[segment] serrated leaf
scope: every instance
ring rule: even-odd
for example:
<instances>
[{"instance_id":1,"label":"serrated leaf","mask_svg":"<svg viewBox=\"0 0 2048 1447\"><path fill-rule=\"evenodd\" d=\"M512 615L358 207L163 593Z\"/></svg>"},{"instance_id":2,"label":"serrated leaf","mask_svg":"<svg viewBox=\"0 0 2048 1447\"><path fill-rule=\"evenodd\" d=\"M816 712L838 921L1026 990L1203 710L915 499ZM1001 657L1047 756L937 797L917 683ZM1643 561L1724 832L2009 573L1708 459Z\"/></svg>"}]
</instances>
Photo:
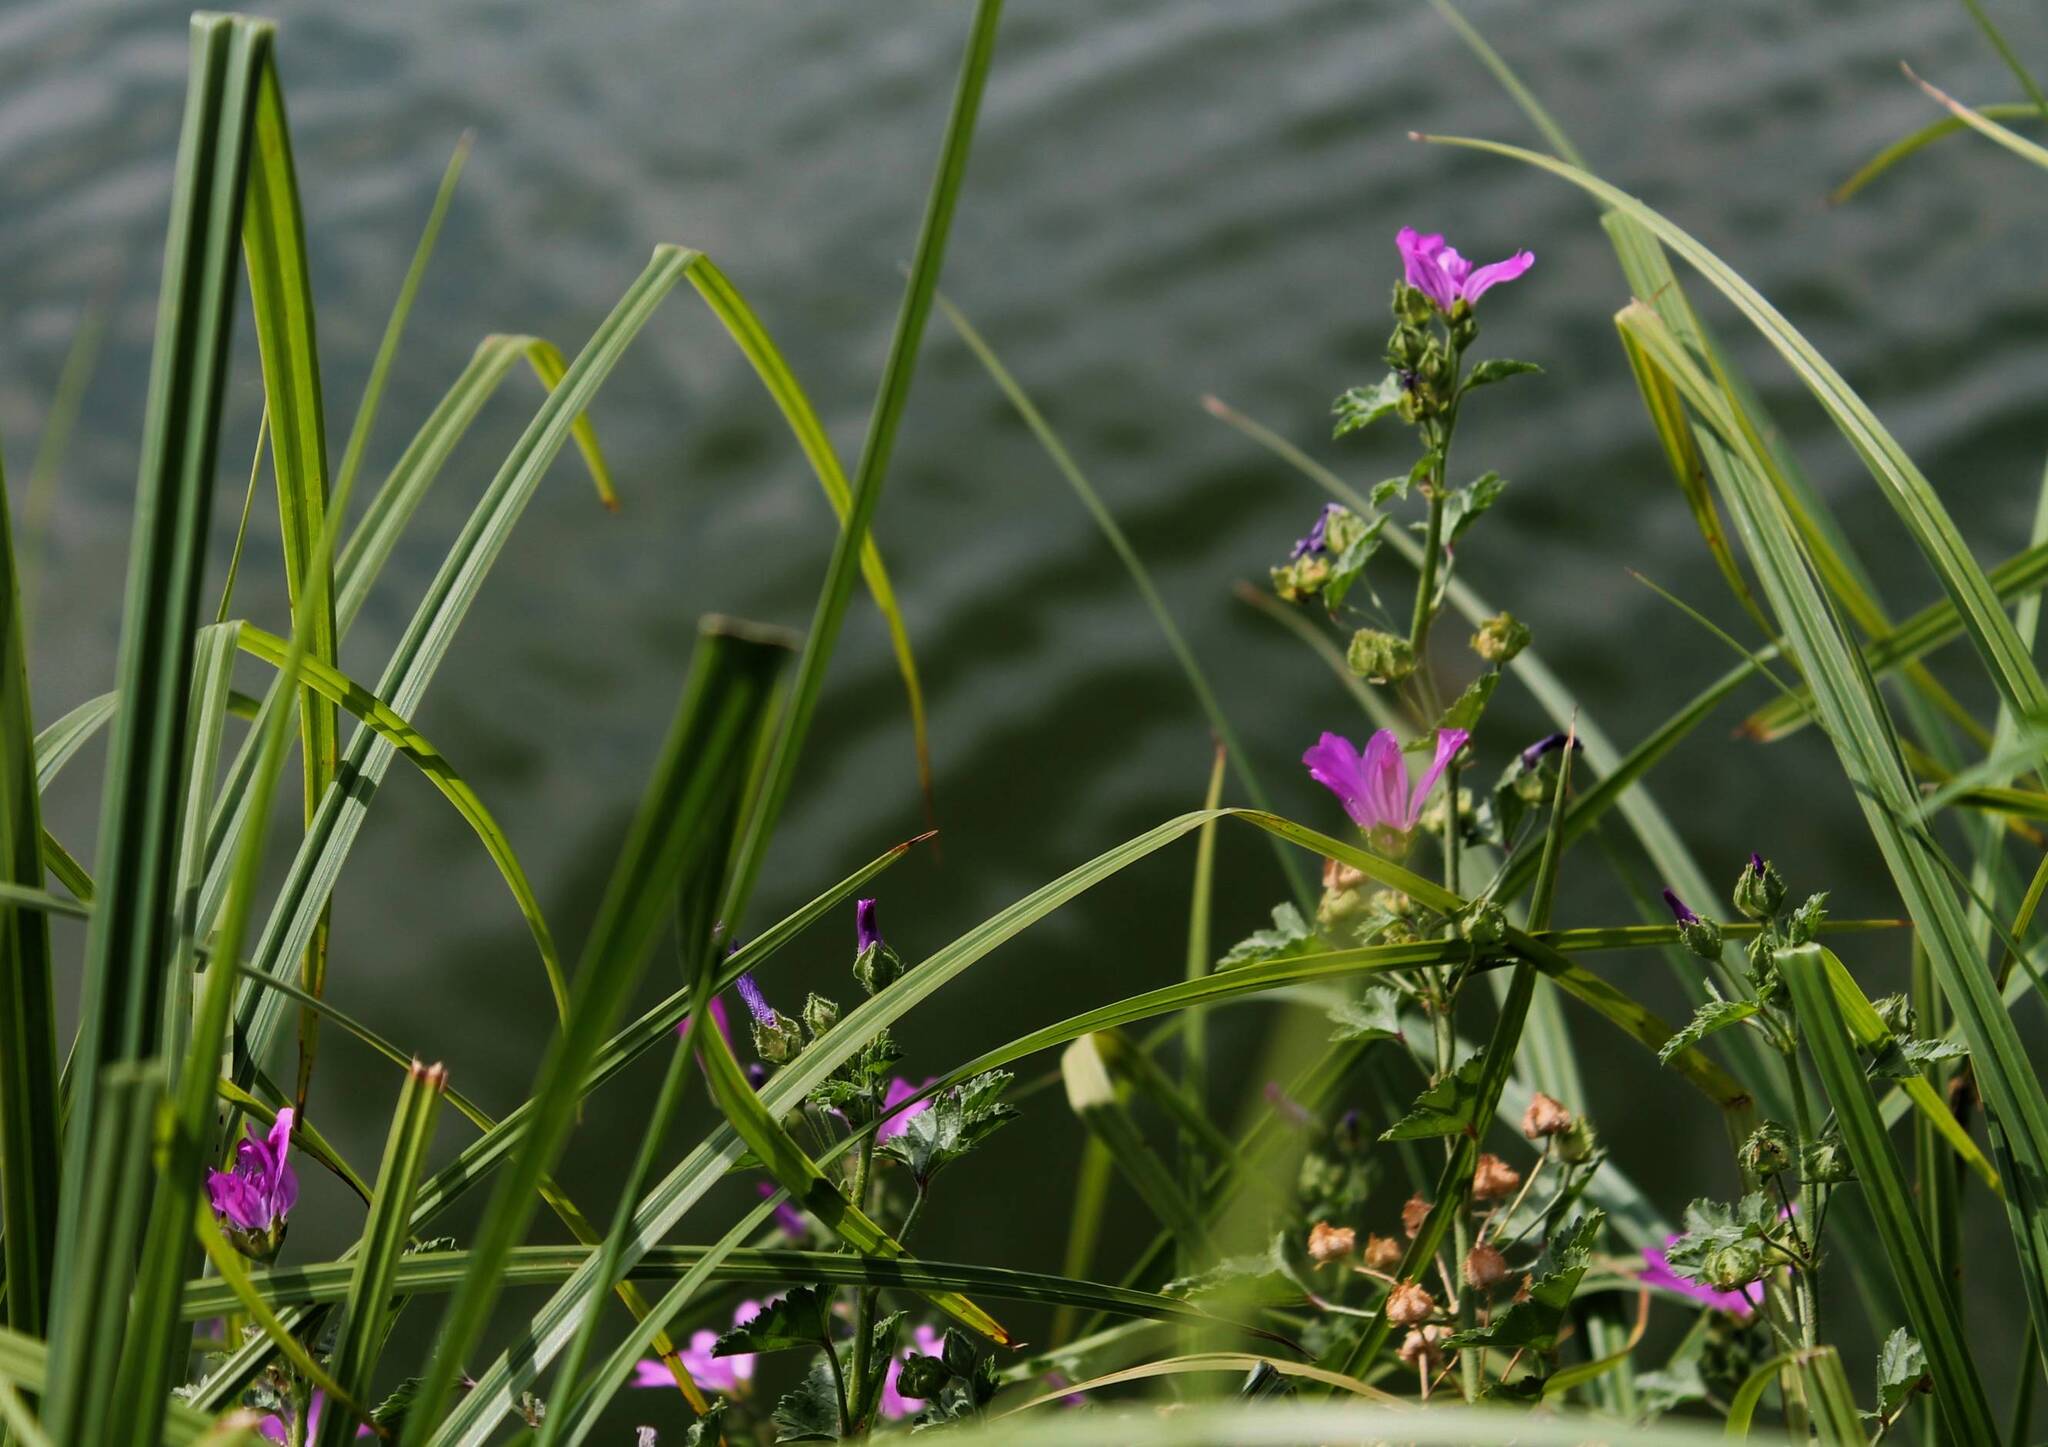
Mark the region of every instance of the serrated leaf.
<instances>
[{"instance_id":1,"label":"serrated leaf","mask_svg":"<svg viewBox=\"0 0 2048 1447\"><path fill-rule=\"evenodd\" d=\"M1015 1077L1008 1071L988 1071L932 1097L928 1108L907 1120L901 1133L882 1144L882 1151L905 1164L920 1183L927 1183L941 1168L969 1154L1018 1112L998 1098Z\"/></svg>"},{"instance_id":2,"label":"serrated leaf","mask_svg":"<svg viewBox=\"0 0 2048 1447\"><path fill-rule=\"evenodd\" d=\"M1493 506L1508 484L1497 472L1488 471L1468 485L1451 491L1445 499L1444 538L1447 543L1455 542L1481 515Z\"/></svg>"},{"instance_id":3,"label":"serrated leaf","mask_svg":"<svg viewBox=\"0 0 2048 1447\"><path fill-rule=\"evenodd\" d=\"M1698 1006L1691 1020L1660 1047L1657 1054L1660 1063L1668 1064L1673 1057L1711 1035L1755 1016L1760 1008L1755 1002L1723 999L1714 999Z\"/></svg>"},{"instance_id":4,"label":"serrated leaf","mask_svg":"<svg viewBox=\"0 0 2048 1447\"><path fill-rule=\"evenodd\" d=\"M1341 438L1365 427L1396 409L1403 395L1403 389L1399 377L1391 372L1373 387L1355 387L1348 389L1336 399L1332 409L1337 421L1333 431L1333 438Z\"/></svg>"},{"instance_id":5,"label":"serrated leaf","mask_svg":"<svg viewBox=\"0 0 2048 1447\"><path fill-rule=\"evenodd\" d=\"M1776 1224L1776 1210L1761 1192L1752 1192L1732 1204L1700 1199L1690 1203L1683 1214L1684 1231L1667 1246L1665 1255L1675 1273L1696 1280L1707 1256L1715 1250L1747 1240L1765 1238Z\"/></svg>"},{"instance_id":6,"label":"serrated leaf","mask_svg":"<svg viewBox=\"0 0 2048 1447\"><path fill-rule=\"evenodd\" d=\"M682 1441L684 1447L717 1447L721 1440L722 1420L729 1404L723 1398L715 1398L710 1403L706 1411L685 1430Z\"/></svg>"},{"instance_id":7,"label":"serrated leaf","mask_svg":"<svg viewBox=\"0 0 2048 1447\"><path fill-rule=\"evenodd\" d=\"M1475 1052L1453 1071L1421 1093L1404 1117L1380 1136L1383 1141L1429 1138L1461 1134L1473 1128L1480 1101L1484 1057Z\"/></svg>"},{"instance_id":8,"label":"serrated leaf","mask_svg":"<svg viewBox=\"0 0 2048 1447\"><path fill-rule=\"evenodd\" d=\"M1400 476L1386 479L1374 485L1368 494L1370 503L1376 508L1384 507L1390 501L1406 498L1410 490L1411 478L1407 476Z\"/></svg>"},{"instance_id":9,"label":"serrated leaf","mask_svg":"<svg viewBox=\"0 0 2048 1447\"><path fill-rule=\"evenodd\" d=\"M1522 374L1541 374L1544 369L1535 363L1502 358L1485 360L1477 364L1467 376L1462 389L1468 391L1474 388L1494 384Z\"/></svg>"},{"instance_id":10,"label":"serrated leaf","mask_svg":"<svg viewBox=\"0 0 2048 1447\"><path fill-rule=\"evenodd\" d=\"M798 1286L784 1296L766 1303L754 1317L720 1335L712 1348L712 1357L755 1354L805 1347L819 1347L829 1343L829 1296L813 1286Z\"/></svg>"},{"instance_id":11,"label":"serrated leaf","mask_svg":"<svg viewBox=\"0 0 2048 1447\"><path fill-rule=\"evenodd\" d=\"M1904 1326L1893 1330L1881 1347L1877 1367L1879 1414L1890 1418L1911 1394L1929 1386L1926 1356L1918 1340Z\"/></svg>"},{"instance_id":12,"label":"serrated leaf","mask_svg":"<svg viewBox=\"0 0 2048 1447\"><path fill-rule=\"evenodd\" d=\"M1606 1217L1596 1208L1570 1222L1553 1237L1530 1274L1527 1295L1512 1304L1488 1325L1456 1334L1448 1340L1452 1346L1476 1345L1547 1352L1553 1349L1570 1303L1588 1267Z\"/></svg>"},{"instance_id":13,"label":"serrated leaf","mask_svg":"<svg viewBox=\"0 0 2048 1447\"><path fill-rule=\"evenodd\" d=\"M1474 731L1488 704L1500 677L1498 670L1489 670L1473 680L1437 721L1436 730L1457 729L1470 733Z\"/></svg>"},{"instance_id":14,"label":"serrated leaf","mask_svg":"<svg viewBox=\"0 0 2048 1447\"><path fill-rule=\"evenodd\" d=\"M839 1396L834 1373L824 1359L820 1357L796 1388L779 1398L772 1412L772 1420L777 1431L776 1442L840 1440Z\"/></svg>"},{"instance_id":15,"label":"serrated leaf","mask_svg":"<svg viewBox=\"0 0 2048 1447\"><path fill-rule=\"evenodd\" d=\"M1330 573L1321 590L1327 608L1333 615L1363 573L1368 563L1381 544L1387 519L1382 515L1374 517L1365 523L1361 534L1345 548L1333 564Z\"/></svg>"},{"instance_id":16,"label":"serrated leaf","mask_svg":"<svg viewBox=\"0 0 2048 1447\"><path fill-rule=\"evenodd\" d=\"M889 1375L884 1365L893 1358L899 1329L906 1313L899 1311L871 1323L868 1362L876 1364L863 1385L861 1400L854 1404L853 1419L858 1422L869 1421Z\"/></svg>"},{"instance_id":17,"label":"serrated leaf","mask_svg":"<svg viewBox=\"0 0 2048 1447\"><path fill-rule=\"evenodd\" d=\"M1365 991L1362 997L1343 1001L1327 1011L1327 1018L1338 1027L1330 1037L1332 1042L1381 1040L1403 1038L1399 1023L1401 994L1391 986L1374 986Z\"/></svg>"},{"instance_id":18,"label":"serrated leaf","mask_svg":"<svg viewBox=\"0 0 2048 1447\"><path fill-rule=\"evenodd\" d=\"M1217 964L1220 969L1314 953L1319 947L1318 937L1292 902L1273 906L1271 913L1274 924L1273 929L1256 931L1231 948Z\"/></svg>"},{"instance_id":19,"label":"serrated leaf","mask_svg":"<svg viewBox=\"0 0 2048 1447\"><path fill-rule=\"evenodd\" d=\"M1969 1051L1961 1043L1941 1038L1924 1038L1905 1036L1894 1036L1881 1044L1870 1066L1870 1075L1880 1079L1902 1080L1918 1076L1925 1065L1965 1057Z\"/></svg>"}]
</instances>

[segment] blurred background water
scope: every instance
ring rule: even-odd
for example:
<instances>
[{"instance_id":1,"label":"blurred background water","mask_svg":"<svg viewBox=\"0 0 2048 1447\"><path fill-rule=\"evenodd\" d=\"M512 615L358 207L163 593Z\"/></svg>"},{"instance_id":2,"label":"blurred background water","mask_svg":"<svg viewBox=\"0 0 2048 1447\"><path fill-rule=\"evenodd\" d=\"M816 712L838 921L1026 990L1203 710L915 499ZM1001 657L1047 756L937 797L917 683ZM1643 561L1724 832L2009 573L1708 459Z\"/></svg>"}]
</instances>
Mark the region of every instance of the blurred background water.
<instances>
[{"instance_id":1,"label":"blurred background water","mask_svg":"<svg viewBox=\"0 0 2048 1447\"><path fill-rule=\"evenodd\" d=\"M1366 727L1318 661L1231 595L1306 529L1322 497L1201 411L1201 394L1221 394L1361 483L1407 466L1397 437L1327 442L1329 397L1378 373L1397 226L1439 229L1480 260L1532 247L1536 270L1486 303L1484 352L1540 360L1549 374L1488 395L1461 436L1461 456L1512 484L1459 558L1466 577L1522 617L1591 714L1626 747L1727 664L1725 650L1626 575L1634 567L1734 626L1737 618L1659 459L1609 322L1627 294L1591 206L1565 185L1507 162L1411 144L1411 128L1529 141L1527 125L1430 9L1409 1L1015 0L1006 19L944 283L1034 394L1133 536L1283 811L1334 829L1341 816L1295 762L1319 729ZM374 484L486 332L533 331L574 352L661 240L705 248L752 299L851 460L857 453L965 31L959 0L853 7L752 0L564 5L283 5L280 50L310 236L332 444L338 447L442 166L465 128L477 143L394 373L364 480ZM1948 142L1839 210L1823 199L1873 149L1935 115L1899 60L1967 99L2006 99L2014 87L1957 4L1474 0L1469 10L1606 176L1667 211L1758 285L1835 361L1918 458L1987 564L2023 544L2048 443L2041 177L1973 138ZM569 457L537 494L417 718L507 825L566 949L579 941L675 697L698 615L714 609L803 626L830 542L831 516L768 400L709 315L679 291L609 382L593 412L625 500L608 516ZM880 882L889 937L914 960L1038 884L1201 798L1209 729L1121 566L972 358L935 318L877 525L928 684L941 839ZM186 41L180 8L125 0L20 0L0 12L0 428L22 546L33 551L32 678L40 721L109 686ZM505 890L466 829L417 775L394 769L338 888L331 993L499 1108L525 1092L551 1021L543 979ZM1180 846L1110 882L976 967L900 1030L915 1077L1078 1009L1179 975L1192 849ZM1755 690L1723 710L1656 775L1655 791L1717 879L1756 846L1847 913L1889 909L1888 886L1824 743L1810 732L1766 750L1729 737ZM857 597L752 927L921 826L905 709L878 619ZM1079 1133L1055 1090L991 1153L948 1178L923 1249L1056 1269ZM1575 1012L1594 1117L1665 1210L1733 1184L1715 1124L1635 1047ZM1935 592L1871 482L1771 353L1688 277L1903 613ZM345 647L345 666L371 680L537 394L523 375L493 404L425 505ZM312 1112L358 1161L372 1158L398 1082L333 1031ZM563 1174L600 1216L652 1079L643 1069L592 1108ZM96 315L107 328L76 431L42 500L25 486L73 336ZM1282 887L1263 843L1226 832L1216 916L1219 945L1259 924ZM232 379L214 529L224 564L261 402L247 325ZM836 920L775 961L771 993L850 992L851 920ZM259 497L238 612L284 627L275 511ZM1262 1011L1226 1011L1215 1025L1226 1113L1256 1092ZM1594 850L1579 851L1560 922L1625 918L1630 906ZM99 750L54 791L52 827L90 858ZM1548 723L1509 687L1476 740L1486 773ZM1983 1235L1970 1298L1985 1324L2015 1321L2002 1231ZM1661 961L1616 955L1598 965L1673 1013L1679 998ZM1997 8L2022 54L2048 61L2048 15L2013 2ZM1849 948L1876 993L1903 974L1903 938ZM291 1253L308 1260L354 1232L303 1210ZM1109 1252L1149 1234L1136 1203L1118 1198ZM307 1196L352 1222L346 1197L317 1183ZM2001 1377L2015 1330L1981 1343Z\"/></svg>"}]
</instances>

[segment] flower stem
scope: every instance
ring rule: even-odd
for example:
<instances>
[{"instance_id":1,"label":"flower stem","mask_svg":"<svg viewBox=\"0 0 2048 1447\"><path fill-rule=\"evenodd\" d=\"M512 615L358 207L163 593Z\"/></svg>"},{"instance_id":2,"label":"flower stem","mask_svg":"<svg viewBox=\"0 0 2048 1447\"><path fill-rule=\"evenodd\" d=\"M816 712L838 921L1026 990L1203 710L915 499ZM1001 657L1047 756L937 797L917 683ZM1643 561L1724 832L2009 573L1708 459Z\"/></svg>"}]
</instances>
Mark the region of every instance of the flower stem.
<instances>
[{"instance_id":1,"label":"flower stem","mask_svg":"<svg viewBox=\"0 0 2048 1447\"><path fill-rule=\"evenodd\" d=\"M855 1408L869 1396L866 1388L871 1368L871 1327L877 1296L875 1288L861 1288L856 1295L855 1334L853 1345L853 1394L850 1405ZM854 1202L863 1212L867 1212L876 1133L870 1129L863 1138L860 1146L853 1196ZM879 1114L881 1103L870 1090L869 1119ZM851 1435L852 1429L864 1424L853 1423L843 1435Z\"/></svg>"}]
</instances>

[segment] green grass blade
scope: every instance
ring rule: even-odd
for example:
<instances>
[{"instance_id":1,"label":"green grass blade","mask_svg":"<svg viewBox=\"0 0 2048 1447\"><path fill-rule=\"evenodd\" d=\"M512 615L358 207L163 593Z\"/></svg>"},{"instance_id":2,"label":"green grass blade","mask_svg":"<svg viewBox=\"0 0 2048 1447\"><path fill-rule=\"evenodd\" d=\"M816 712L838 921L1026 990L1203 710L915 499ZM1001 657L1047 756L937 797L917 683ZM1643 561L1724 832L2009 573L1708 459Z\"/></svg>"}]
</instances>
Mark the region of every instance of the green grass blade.
<instances>
[{"instance_id":1,"label":"green grass blade","mask_svg":"<svg viewBox=\"0 0 2048 1447\"><path fill-rule=\"evenodd\" d=\"M38 1337L48 1330L59 1226L59 1066L48 917L40 911L9 902L0 905L0 1282L5 1284L5 1325ZM28 684L21 588L4 485L0 480L0 671L0 880L12 888L42 892L45 880L36 747Z\"/></svg>"},{"instance_id":2,"label":"green grass blade","mask_svg":"<svg viewBox=\"0 0 2048 1447\"><path fill-rule=\"evenodd\" d=\"M939 277L991 62L1001 11L1001 0L977 0L940 154L889 351L854 477L851 508L837 536L784 714L742 848L725 919L739 921L762 868L808 732L849 601L859 559L879 502Z\"/></svg>"},{"instance_id":3,"label":"green grass blade","mask_svg":"<svg viewBox=\"0 0 2048 1447\"><path fill-rule=\"evenodd\" d=\"M308 654L299 665L304 685L348 712L417 766L476 833L512 893L538 949L560 1015L566 1015L568 990L557 951L533 888L504 831L469 784L423 734L364 686ZM249 623L240 628L239 643L242 650L275 666L282 666L291 644Z\"/></svg>"},{"instance_id":4,"label":"green grass blade","mask_svg":"<svg viewBox=\"0 0 2048 1447\"><path fill-rule=\"evenodd\" d=\"M86 700L36 735L37 787L39 792L46 791L63 767L92 736L113 717L118 695L105 693Z\"/></svg>"},{"instance_id":5,"label":"green grass blade","mask_svg":"<svg viewBox=\"0 0 2048 1447\"><path fill-rule=\"evenodd\" d=\"M589 1072L664 922L674 884L724 857L730 831L723 828L738 812L741 766L754 750L788 649L781 639L720 619L706 624L678 712L616 866L575 975L569 1015L537 1072L533 1114L517 1153L501 1176L477 1233L470 1271L451 1302L402 1439L422 1443L435 1433L460 1366L477 1341L503 1285L499 1270L533 1214L535 1189L552 1167L575 1119L582 1078ZM461 1403L465 1410L482 1394L474 1392Z\"/></svg>"},{"instance_id":6,"label":"green grass blade","mask_svg":"<svg viewBox=\"0 0 2048 1447\"><path fill-rule=\"evenodd\" d=\"M440 1065L426 1066L413 1062L394 1114L379 1174L373 1203L361 1237L330 1365L345 1400L369 1401L378 1360L393 1314L393 1278L407 1242L413 1195L422 1174L446 1080L446 1072ZM356 1425L330 1403L314 1447L342 1447L354 1438Z\"/></svg>"},{"instance_id":7,"label":"green grass blade","mask_svg":"<svg viewBox=\"0 0 2048 1447\"><path fill-rule=\"evenodd\" d=\"M221 598L215 614L215 623L226 623L229 618L257 492L260 484L265 445L268 439L269 412L267 403L261 413L249 478L223 583Z\"/></svg>"},{"instance_id":8,"label":"green grass blade","mask_svg":"<svg viewBox=\"0 0 2048 1447\"><path fill-rule=\"evenodd\" d=\"M2048 1112L2048 1100L1979 952L1951 881L1950 866L1925 830L1912 823L1917 797L1874 684L1815 586L1780 500L1747 469L1737 469L1727 499L1767 596L1812 688L1819 711L1970 1052L1986 1104L1997 1119L2015 1168L2000 1170L2030 1310L2037 1323L2048 1319ZM1751 445L1725 414L1725 403L1654 315L1639 305L1625 309L1621 322L1635 331L1705 421L1740 451Z\"/></svg>"},{"instance_id":9,"label":"green grass blade","mask_svg":"<svg viewBox=\"0 0 2048 1447\"><path fill-rule=\"evenodd\" d=\"M110 320L117 276L103 281L101 295L88 307L68 349L30 466L14 563L24 638L32 631L48 541L48 524L58 476L72 438L88 386L97 367Z\"/></svg>"},{"instance_id":10,"label":"green grass blade","mask_svg":"<svg viewBox=\"0 0 2048 1447\"><path fill-rule=\"evenodd\" d=\"M1793 1360L1812 1420L1812 1428L1820 1447L1866 1447L1868 1438L1837 1348L1822 1346L1798 1353ZM1989 1442L1994 1438L1963 1439Z\"/></svg>"},{"instance_id":11,"label":"green grass blade","mask_svg":"<svg viewBox=\"0 0 2048 1447\"><path fill-rule=\"evenodd\" d=\"M1979 111L1960 102L1916 75L1909 66L1902 65L1905 74L1930 96L1947 109L1959 121L2008 150L2038 166L2048 168L2048 149L2016 133ZM2048 119L2048 106L2035 113Z\"/></svg>"},{"instance_id":12,"label":"green grass blade","mask_svg":"<svg viewBox=\"0 0 2048 1447\"><path fill-rule=\"evenodd\" d=\"M206 1256L217 1274L213 1281L224 1290L227 1302L222 1312L246 1312L267 1340L283 1353L296 1371L341 1405L340 1413L349 1415L350 1425L368 1414L277 1317L269 1300L252 1284L249 1266L225 1237L209 1209L202 1207L194 1215L194 1228Z\"/></svg>"},{"instance_id":13,"label":"green grass blade","mask_svg":"<svg viewBox=\"0 0 2048 1447\"><path fill-rule=\"evenodd\" d=\"M1882 149L1832 192L1829 199L1836 204L1844 203L1899 163L1938 141L1969 129L1965 121L1954 116L1920 127ZM2038 109L2028 102L2000 102L1975 107L1978 115L2002 121L2025 119L2039 115Z\"/></svg>"},{"instance_id":14,"label":"green grass blade","mask_svg":"<svg viewBox=\"0 0 2048 1447\"><path fill-rule=\"evenodd\" d=\"M976 329L952 303L941 295L937 304L965 344L989 374L1083 504L1129 574L1174 655L1247 797L1262 811L1272 807L1246 752L1206 675L1158 591L1142 561L1111 512L1042 413ZM1298 859L1275 840L1274 849L1302 911L1313 914L1314 895Z\"/></svg>"},{"instance_id":15,"label":"green grass blade","mask_svg":"<svg viewBox=\"0 0 2048 1447\"><path fill-rule=\"evenodd\" d=\"M1982 32L2033 103L2034 113L2044 120L2048 120L2048 97L2027 69L2003 34L1984 9L1979 0L1963 0L1964 6L1971 14Z\"/></svg>"},{"instance_id":16,"label":"green grass blade","mask_svg":"<svg viewBox=\"0 0 2048 1447\"><path fill-rule=\"evenodd\" d=\"M1095 1035L1087 1033L1072 1041L1061 1055L1060 1066L1069 1107L1094 1139L1108 1151L1111 1161L1158 1221L1173 1234L1185 1260L1203 1260L1210 1254L1211 1246L1201 1213L1164 1161L1146 1141L1115 1087Z\"/></svg>"},{"instance_id":17,"label":"green grass blade","mask_svg":"<svg viewBox=\"0 0 2048 1447\"><path fill-rule=\"evenodd\" d=\"M1624 192L1568 164L1516 147L1465 138L1427 137L1430 141L1498 154L1559 176L1641 225L1694 266L1752 322L1804 382L1865 463L1956 607L1998 693L2024 716L2048 712L2048 692L1990 586L1938 497L1892 436L1834 368L1775 308L1714 254L1666 218Z\"/></svg>"},{"instance_id":18,"label":"green grass blade","mask_svg":"<svg viewBox=\"0 0 2048 1447\"><path fill-rule=\"evenodd\" d=\"M1816 1063L1908 1309L1909 1323L1927 1354L1936 1405L1957 1441L1998 1441L1999 1431L1969 1352L1968 1337L1942 1277L1936 1269L1905 1174L1892 1148L1830 978L1829 956L1817 945L1779 952L1777 959L1803 1027L1803 1036Z\"/></svg>"}]
</instances>

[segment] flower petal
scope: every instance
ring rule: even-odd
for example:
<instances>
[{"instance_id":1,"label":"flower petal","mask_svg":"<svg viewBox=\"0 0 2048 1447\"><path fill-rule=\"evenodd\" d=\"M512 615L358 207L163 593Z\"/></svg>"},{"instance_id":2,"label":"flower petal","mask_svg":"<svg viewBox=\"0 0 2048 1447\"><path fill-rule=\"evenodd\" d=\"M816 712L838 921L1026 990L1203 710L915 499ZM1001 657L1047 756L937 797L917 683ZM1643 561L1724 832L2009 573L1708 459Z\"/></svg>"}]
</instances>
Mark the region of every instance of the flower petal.
<instances>
[{"instance_id":1,"label":"flower petal","mask_svg":"<svg viewBox=\"0 0 2048 1447\"><path fill-rule=\"evenodd\" d=\"M1406 802L1401 827L1411 831L1419 819L1426 799L1454 756L1469 739L1469 731L1458 729L1445 729L1438 732L1434 760L1418 781Z\"/></svg>"},{"instance_id":2,"label":"flower petal","mask_svg":"<svg viewBox=\"0 0 2048 1447\"><path fill-rule=\"evenodd\" d=\"M1462 281L1462 293L1466 302L1475 304L1486 291L1499 284L1514 280L1526 272L1534 263L1534 253L1523 250L1506 259L1477 269Z\"/></svg>"},{"instance_id":3,"label":"flower petal","mask_svg":"<svg viewBox=\"0 0 2048 1447\"><path fill-rule=\"evenodd\" d=\"M1404 261L1405 277L1408 284L1427 295L1441 310L1448 312L1457 300L1456 290L1439 261L1439 255L1443 249L1443 238L1439 233L1421 237L1412 227L1404 227L1397 234L1396 243Z\"/></svg>"},{"instance_id":4,"label":"flower petal","mask_svg":"<svg viewBox=\"0 0 2048 1447\"><path fill-rule=\"evenodd\" d=\"M1312 779L1334 793L1356 822L1360 822L1358 811L1366 791L1366 778L1361 757L1349 740L1327 730L1301 758Z\"/></svg>"},{"instance_id":5,"label":"flower petal","mask_svg":"<svg viewBox=\"0 0 2048 1447\"><path fill-rule=\"evenodd\" d=\"M1385 827L1405 832L1412 824L1407 818L1408 772L1399 741L1391 730L1381 729L1368 741L1364 756L1364 768L1367 780L1366 808L1371 817L1359 820L1360 827L1368 830Z\"/></svg>"}]
</instances>

